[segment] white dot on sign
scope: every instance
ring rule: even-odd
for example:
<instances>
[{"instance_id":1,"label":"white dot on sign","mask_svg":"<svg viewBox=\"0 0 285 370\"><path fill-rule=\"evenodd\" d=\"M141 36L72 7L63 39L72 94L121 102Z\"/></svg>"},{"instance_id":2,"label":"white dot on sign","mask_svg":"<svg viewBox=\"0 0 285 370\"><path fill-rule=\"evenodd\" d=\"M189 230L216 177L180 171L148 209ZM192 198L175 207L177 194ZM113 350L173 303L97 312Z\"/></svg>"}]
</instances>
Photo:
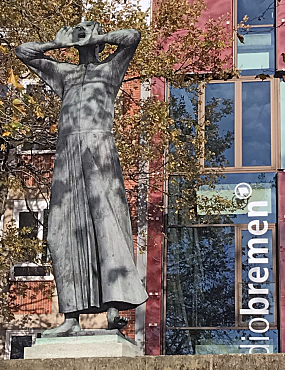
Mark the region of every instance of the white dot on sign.
<instances>
[{"instance_id":1,"label":"white dot on sign","mask_svg":"<svg viewBox=\"0 0 285 370\"><path fill-rule=\"evenodd\" d=\"M241 339L243 342L246 338L245 337L241 337Z\"/></svg>"},{"instance_id":2,"label":"white dot on sign","mask_svg":"<svg viewBox=\"0 0 285 370\"><path fill-rule=\"evenodd\" d=\"M252 194L252 190L251 186L247 183L240 183L235 187L235 191L234 191L237 198L243 200L248 199Z\"/></svg>"},{"instance_id":3,"label":"white dot on sign","mask_svg":"<svg viewBox=\"0 0 285 370\"><path fill-rule=\"evenodd\" d=\"M226 24L230 24L230 21L227 21Z\"/></svg>"}]
</instances>

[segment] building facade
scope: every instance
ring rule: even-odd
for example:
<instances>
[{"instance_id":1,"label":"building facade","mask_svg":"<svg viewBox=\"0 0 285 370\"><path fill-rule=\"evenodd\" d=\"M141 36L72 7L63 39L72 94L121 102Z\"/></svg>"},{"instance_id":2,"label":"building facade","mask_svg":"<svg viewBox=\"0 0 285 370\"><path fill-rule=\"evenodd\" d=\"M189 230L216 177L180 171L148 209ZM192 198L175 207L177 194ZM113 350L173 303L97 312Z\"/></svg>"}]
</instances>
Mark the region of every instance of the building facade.
<instances>
[{"instance_id":1,"label":"building facade","mask_svg":"<svg viewBox=\"0 0 285 370\"><path fill-rule=\"evenodd\" d=\"M162 280L160 289L157 282L152 283L152 263L148 266L147 289L157 295L150 297L146 314L146 354L173 354L270 353L284 351L284 297L283 264L284 204L284 77L283 40L285 16L283 2L234 0L218 1L207 0L208 14L215 18L227 13L231 14L233 34L232 54L234 63L241 71L240 77L222 81L212 80L201 92L202 109L198 114L216 124L217 146L220 138L230 137L230 146L223 152L228 162L222 177L214 189L204 186L197 191L197 204L200 197L212 199L216 196L231 201L233 209L209 216L197 205L197 218L193 221L173 212L171 207L177 196L188 185L176 178L176 188L171 188L175 175L169 174L167 208L164 225L166 237L159 253L156 249L160 264ZM186 112L191 115L194 111L193 97L185 91L161 83L154 92L162 99L165 95L184 100ZM226 105L231 108L217 120L209 114L209 105L218 101L217 109L220 114ZM241 22L250 27L240 27ZM207 126L204 132L207 139Z\"/></svg>"}]
</instances>

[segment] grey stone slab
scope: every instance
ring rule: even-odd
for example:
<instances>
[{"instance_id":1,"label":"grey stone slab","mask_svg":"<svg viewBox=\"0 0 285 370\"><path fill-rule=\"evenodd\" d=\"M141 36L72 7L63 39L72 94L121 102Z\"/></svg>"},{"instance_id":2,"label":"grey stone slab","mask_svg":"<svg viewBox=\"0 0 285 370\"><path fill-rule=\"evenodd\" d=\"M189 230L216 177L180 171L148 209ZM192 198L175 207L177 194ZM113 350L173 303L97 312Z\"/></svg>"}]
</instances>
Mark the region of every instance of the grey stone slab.
<instances>
[{"instance_id":1,"label":"grey stone slab","mask_svg":"<svg viewBox=\"0 0 285 370\"><path fill-rule=\"evenodd\" d=\"M130 357L141 356L142 353L137 346L117 333L113 334L89 335L62 337L37 338L35 345L32 347L26 347L24 354L25 359L65 358L98 357Z\"/></svg>"},{"instance_id":2,"label":"grey stone slab","mask_svg":"<svg viewBox=\"0 0 285 370\"><path fill-rule=\"evenodd\" d=\"M110 340L111 337L118 337L128 341L134 345L136 345L136 341L131 338L125 335L118 329L107 330L105 329L86 329L78 332L64 333L62 333L47 335L42 336L41 341L42 342L44 342L44 339L53 338L64 338L73 337L71 338L80 337L92 337L96 336L97 340L101 340L100 337L105 336L106 336L106 340Z\"/></svg>"}]
</instances>

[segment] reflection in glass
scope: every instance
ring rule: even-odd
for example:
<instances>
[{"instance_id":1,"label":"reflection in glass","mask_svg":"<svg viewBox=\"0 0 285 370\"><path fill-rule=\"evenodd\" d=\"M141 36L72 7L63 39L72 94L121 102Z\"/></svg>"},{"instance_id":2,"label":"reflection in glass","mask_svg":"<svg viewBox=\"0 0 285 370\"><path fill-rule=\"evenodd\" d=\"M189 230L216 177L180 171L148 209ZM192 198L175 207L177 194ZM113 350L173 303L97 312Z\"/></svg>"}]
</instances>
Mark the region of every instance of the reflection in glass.
<instances>
[{"instance_id":1,"label":"reflection in glass","mask_svg":"<svg viewBox=\"0 0 285 370\"><path fill-rule=\"evenodd\" d=\"M241 348L240 345L248 345L259 344L268 346L269 353L278 353L278 330L270 330L265 333L269 340L260 340L254 342L248 338L254 334L248 330L237 330L231 329L221 330L189 330L169 329L166 333L166 355L187 355L226 354L244 354L249 353L249 348ZM265 350L257 347L253 353L264 353ZM261 337L265 335L259 334ZM243 340L240 338L246 338Z\"/></svg>"},{"instance_id":2,"label":"reflection in glass","mask_svg":"<svg viewBox=\"0 0 285 370\"><path fill-rule=\"evenodd\" d=\"M206 120L210 121L206 128L206 148L215 153L214 156L219 157L223 156L227 162L226 166L234 166L234 90L235 92L234 83L225 83L221 84L217 83L208 84L206 88Z\"/></svg>"},{"instance_id":3,"label":"reflection in glass","mask_svg":"<svg viewBox=\"0 0 285 370\"><path fill-rule=\"evenodd\" d=\"M197 113L198 105L198 100L197 91L195 87L195 85L190 92L185 89L180 88L174 88L172 85L170 88L170 96L176 100L177 104L182 105L183 107L184 114L187 115L191 116L192 118L196 117ZM172 112L172 116L173 114L175 112ZM173 106L170 107L173 109Z\"/></svg>"},{"instance_id":4,"label":"reflection in glass","mask_svg":"<svg viewBox=\"0 0 285 370\"><path fill-rule=\"evenodd\" d=\"M235 250L234 246L235 234L233 227L199 227L197 228L170 228L168 236L167 275L167 300L166 327L192 327L235 326Z\"/></svg>"},{"instance_id":5,"label":"reflection in glass","mask_svg":"<svg viewBox=\"0 0 285 370\"><path fill-rule=\"evenodd\" d=\"M237 47L238 61L237 59L238 68L242 70L242 75L256 75L262 73L271 74L275 74L275 36L273 28L250 28L249 30L245 29L239 29L239 33L244 37L244 43L238 42Z\"/></svg>"},{"instance_id":6,"label":"reflection in glass","mask_svg":"<svg viewBox=\"0 0 285 370\"><path fill-rule=\"evenodd\" d=\"M196 156L195 147L192 142L193 135L195 135L195 128L198 122L198 93L197 86L195 85L190 88L189 92L187 89L180 89L172 87L170 89L170 114L173 121L173 125L176 129L180 130L180 144L185 143L182 145L183 149L182 150L189 160ZM174 145L171 141L169 147L169 152L173 154L180 156L182 154L178 148L178 154ZM174 171L178 169L176 168Z\"/></svg>"},{"instance_id":7,"label":"reflection in glass","mask_svg":"<svg viewBox=\"0 0 285 370\"><path fill-rule=\"evenodd\" d=\"M211 202L209 208L211 211L211 215L206 215L198 206L196 217L190 219L186 208L181 207L178 211L175 208L176 202L181 198L183 190L191 187L193 185L184 179L177 176L170 177L169 182L169 193L170 195L168 205L168 225L182 225L197 224L201 223L206 224L210 224L232 223L239 224L244 223L248 224L251 220L248 216L248 203L254 201L267 201L267 207L261 209L268 211L267 221L270 223L276 223L276 173L238 173L234 174L225 174L224 178L219 178L217 185L213 188L206 185L200 186L197 192L197 199L202 196L206 197L211 201L212 196L219 196L224 202L229 200L234 208L234 212L221 210L220 215L214 214L213 210L219 210L219 205L215 203L215 209L211 209ZM250 198L246 200L239 200L235 194L235 188L238 184L244 182L249 184L252 188L252 194Z\"/></svg>"},{"instance_id":8,"label":"reflection in glass","mask_svg":"<svg viewBox=\"0 0 285 370\"><path fill-rule=\"evenodd\" d=\"M270 0L251 0L250 2L247 0L237 0L238 10L238 18L237 20L239 24L242 20L246 14L249 18L246 24L255 25L273 25L275 22L275 5L274 1Z\"/></svg>"},{"instance_id":9,"label":"reflection in glass","mask_svg":"<svg viewBox=\"0 0 285 370\"><path fill-rule=\"evenodd\" d=\"M20 230L24 228L29 228L29 232L23 233L22 236L24 238L30 238L32 239L37 238L38 234L38 212L30 212L26 211L28 212L20 212L19 215L19 228Z\"/></svg>"},{"instance_id":10,"label":"reflection in glass","mask_svg":"<svg viewBox=\"0 0 285 370\"><path fill-rule=\"evenodd\" d=\"M243 166L271 166L271 118L270 95L270 82L263 81L261 82L244 82L242 85L242 148L243 148L242 155L242 162Z\"/></svg>"}]
</instances>

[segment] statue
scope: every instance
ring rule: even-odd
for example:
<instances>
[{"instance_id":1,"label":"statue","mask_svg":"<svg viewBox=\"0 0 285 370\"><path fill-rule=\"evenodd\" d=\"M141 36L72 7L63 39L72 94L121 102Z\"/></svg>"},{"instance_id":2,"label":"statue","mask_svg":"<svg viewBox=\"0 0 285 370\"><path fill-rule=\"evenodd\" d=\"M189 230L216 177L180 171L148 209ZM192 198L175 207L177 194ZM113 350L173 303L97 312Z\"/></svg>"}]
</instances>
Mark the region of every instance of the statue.
<instances>
[{"instance_id":1,"label":"statue","mask_svg":"<svg viewBox=\"0 0 285 370\"><path fill-rule=\"evenodd\" d=\"M119 316L119 310L125 310L137 307L148 299L135 266L132 233L124 183L117 150L112 132L115 99L129 64L140 40L140 33L135 29L115 31L104 34L98 22L86 21L80 23L74 28L66 26L59 31L53 41L45 43L37 42L29 42L16 47L16 55L47 84L62 100L62 104L58 127L58 140L55 159L49 214L47 243L51 254L59 301L59 311L65 314L65 322L56 328L44 331L44 335L51 336L63 335L80 331L79 318L80 313L94 313L107 312L108 329L120 329L126 325L129 320ZM65 48L75 46L79 52L79 65L56 61L44 54L47 50ZM116 51L101 62L98 54L105 48L105 43L118 46Z\"/></svg>"}]
</instances>

